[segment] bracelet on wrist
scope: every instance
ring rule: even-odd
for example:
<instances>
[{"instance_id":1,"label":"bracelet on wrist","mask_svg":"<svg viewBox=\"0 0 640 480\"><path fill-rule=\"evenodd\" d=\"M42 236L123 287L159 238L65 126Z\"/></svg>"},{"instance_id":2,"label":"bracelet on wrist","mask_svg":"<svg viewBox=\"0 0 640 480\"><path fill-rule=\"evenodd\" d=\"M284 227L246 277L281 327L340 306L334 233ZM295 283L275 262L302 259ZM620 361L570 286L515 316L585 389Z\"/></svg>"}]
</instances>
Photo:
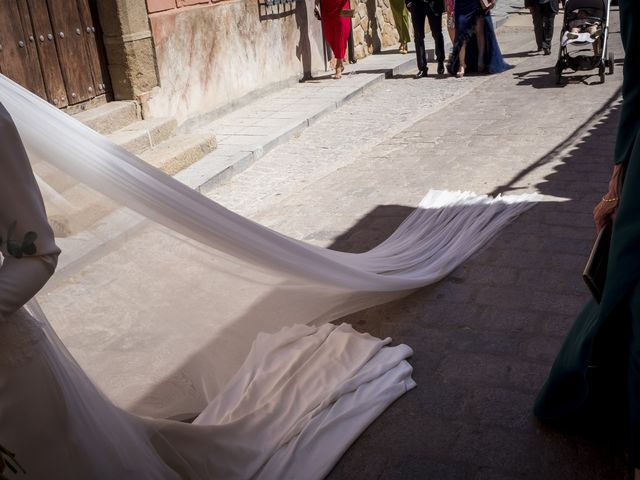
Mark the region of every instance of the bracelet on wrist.
<instances>
[{"instance_id":1,"label":"bracelet on wrist","mask_svg":"<svg viewBox=\"0 0 640 480\"><path fill-rule=\"evenodd\" d=\"M619 197L607 198L606 199L603 195L602 200L604 202L615 202L619 200Z\"/></svg>"}]
</instances>

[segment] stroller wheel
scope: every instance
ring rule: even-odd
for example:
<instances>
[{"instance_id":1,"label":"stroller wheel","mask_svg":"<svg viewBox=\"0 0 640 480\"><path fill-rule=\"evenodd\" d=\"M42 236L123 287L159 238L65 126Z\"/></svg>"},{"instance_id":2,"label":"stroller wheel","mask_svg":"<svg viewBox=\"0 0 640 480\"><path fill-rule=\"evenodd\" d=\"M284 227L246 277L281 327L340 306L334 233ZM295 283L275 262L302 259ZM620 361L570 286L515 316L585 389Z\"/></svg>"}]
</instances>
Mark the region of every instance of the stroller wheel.
<instances>
[{"instance_id":1,"label":"stroller wheel","mask_svg":"<svg viewBox=\"0 0 640 480\"><path fill-rule=\"evenodd\" d=\"M609 75L612 75L614 73L614 69L615 57L613 52L609 52L608 57L608 71Z\"/></svg>"},{"instance_id":2,"label":"stroller wheel","mask_svg":"<svg viewBox=\"0 0 640 480\"><path fill-rule=\"evenodd\" d=\"M604 61L599 67L599 73L600 83L604 83L605 81L605 70Z\"/></svg>"}]
</instances>

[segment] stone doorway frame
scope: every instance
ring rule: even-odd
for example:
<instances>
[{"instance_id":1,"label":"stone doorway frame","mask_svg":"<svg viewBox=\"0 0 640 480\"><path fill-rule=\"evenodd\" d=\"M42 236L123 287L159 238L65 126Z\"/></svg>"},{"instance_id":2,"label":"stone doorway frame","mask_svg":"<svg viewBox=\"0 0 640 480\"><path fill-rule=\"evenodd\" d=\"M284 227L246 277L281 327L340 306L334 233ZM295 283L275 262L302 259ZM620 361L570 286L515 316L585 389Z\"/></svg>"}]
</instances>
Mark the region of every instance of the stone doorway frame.
<instances>
[{"instance_id":1,"label":"stone doorway frame","mask_svg":"<svg viewBox=\"0 0 640 480\"><path fill-rule=\"evenodd\" d=\"M154 46L146 4L146 0L98 0L96 4L99 18L103 33L103 37L114 100L135 100L142 104L146 102L146 98L151 90L159 84L159 80Z\"/></svg>"}]
</instances>

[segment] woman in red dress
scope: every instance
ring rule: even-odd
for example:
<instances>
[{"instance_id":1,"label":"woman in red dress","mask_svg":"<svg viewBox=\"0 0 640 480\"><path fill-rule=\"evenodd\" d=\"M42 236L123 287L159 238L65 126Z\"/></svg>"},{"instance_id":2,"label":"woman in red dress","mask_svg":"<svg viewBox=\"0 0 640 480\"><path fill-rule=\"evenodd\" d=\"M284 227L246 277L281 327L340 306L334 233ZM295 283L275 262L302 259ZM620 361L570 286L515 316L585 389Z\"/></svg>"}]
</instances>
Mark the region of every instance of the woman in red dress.
<instances>
[{"instance_id":1,"label":"woman in red dress","mask_svg":"<svg viewBox=\"0 0 640 480\"><path fill-rule=\"evenodd\" d=\"M322 27L325 39L331 48L336 61L335 66L335 74L332 78L340 79L344 68L344 62L346 49L351 27L351 19L349 15L342 16L341 11L350 9L350 0L315 0L316 7L320 7Z\"/></svg>"}]
</instances>

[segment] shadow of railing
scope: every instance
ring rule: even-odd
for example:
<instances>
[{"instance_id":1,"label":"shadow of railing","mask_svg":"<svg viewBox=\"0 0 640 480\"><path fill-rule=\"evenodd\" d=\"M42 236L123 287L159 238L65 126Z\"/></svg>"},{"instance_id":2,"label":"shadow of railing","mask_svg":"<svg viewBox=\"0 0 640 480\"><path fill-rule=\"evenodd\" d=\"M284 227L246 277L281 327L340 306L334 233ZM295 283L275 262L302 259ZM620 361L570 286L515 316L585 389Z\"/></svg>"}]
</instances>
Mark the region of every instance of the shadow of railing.
<instances>
[{"instance_id":1,"label":"shadow of railing","mask_svg":"<svg viewBox=\"0 0 640 480\"><path fill-rule=\"evenodd\" d=\"M305 4L303 0L258 0L258 4L259 20L261 21L280 19L296 14L297 10L299 9L305 8ZM300 2L301 6L297 6Z\"/></svg>"}]
</instances>

